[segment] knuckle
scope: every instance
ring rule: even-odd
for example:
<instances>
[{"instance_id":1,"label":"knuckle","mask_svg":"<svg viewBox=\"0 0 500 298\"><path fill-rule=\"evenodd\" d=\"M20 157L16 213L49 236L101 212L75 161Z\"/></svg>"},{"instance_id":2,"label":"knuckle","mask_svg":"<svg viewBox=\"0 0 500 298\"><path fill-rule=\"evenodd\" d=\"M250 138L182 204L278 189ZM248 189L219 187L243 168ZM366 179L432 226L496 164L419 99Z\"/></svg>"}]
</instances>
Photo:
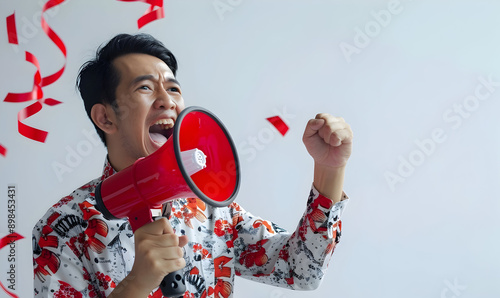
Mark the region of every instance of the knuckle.
<instances>
[{"instance_id":1,"label":"knuckle","mask_svg":"<svg viewBox=\"0 0 500 298\"><path fill-rule=\"evenodd\" d=\"M163 217L157 220L157 223L158 221L161 225L165 226L169 226L169 222L167 218Z\"/></svg>"},{"instance_id":2,"label":"knuckle","mask_svg":"<svg viewBox=\"0 0 500 298\"><path fill-rule=\"evenodd\" d=\"M155 256L154 250L150 249L146 249L146 250L142 252L143 257L147 260L149 260L154 263L156 263L156 259L157 259Z\"/></svg>"},{"instance_id":3,"label":"knuckle","mask_svg":"<svg viewBox=\"0 0 500 298\"><path fill-rule=\"evenodd\" d=\"M172 244L173 245L178 245L179 239L178 241L178 236L174 234L166 234L165 237L168 243Z\"/></svg>"},{"instance_id":4,"label":"knuckle","mask_svg":"<svg viewBox=\"0 0 500 298\"><path fill-rule=\"evenodd\" d=\"M148 248L150 246L148 242L144 239L140 239L140 241L137 241L136 244L136 250L139 252L147 252L149 251Z\"/></svg>"},{"instance_id":5,"label":"knuckle","mask_svg":"<svg viewBox=\"0 0 500 298\"><path fill-rule=\"evenodd\" d=\"M185 258L179 258L175 260L175 266L178 268L184 268L186 264L185 260L183 259Z\"/></svg>"},{"instance_id":6,"label":"knuckle","mask_svg":"<svg viewBox=\"0 0 500 298\"><path fill-rule=\"evenodd\" d=\"M184 254L183 249L181 247L177 247L177 256L180 258L182 258Z\"/></svg>"}]
</instances>

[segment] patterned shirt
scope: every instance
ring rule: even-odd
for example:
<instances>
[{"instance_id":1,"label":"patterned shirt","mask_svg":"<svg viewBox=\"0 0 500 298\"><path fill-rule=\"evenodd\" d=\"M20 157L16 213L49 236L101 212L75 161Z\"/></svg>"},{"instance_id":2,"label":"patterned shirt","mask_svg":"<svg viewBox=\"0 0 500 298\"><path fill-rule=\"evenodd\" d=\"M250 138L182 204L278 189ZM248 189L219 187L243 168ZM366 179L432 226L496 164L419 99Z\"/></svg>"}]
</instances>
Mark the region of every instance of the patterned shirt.
<instances>
[{"instance_id":1,"label":"patterned shirt","mask_svg":"<svg viewBox=\"0 0 500 298\"><path fill-rule=\"evenodd\" d=\"M343 200L334 205L331 200L320 195L313 186L308 199L306 210L294 233L290 233L271 222L250 214L235 202L226 207L215 208L196 198L177 199L172 201L172 212L169 220L176 234L188 236L189 243L184 247L186 266L183 270L186 287L184 297L197 298L202 297L225 298L232 297L234 280L236 275L267 284L293 289L310 290L318 287L325 272L331 256L340 237L341 225L340 217L348 199L343 193ZM116 172L106 160L102 177L94 180L81 187L52 206L42 219L38 221L33 230L34 297L106 297L131 271L134 260L134 236L127 219L107 220L95 207L94 192L97 184ZM148 297L162 297L160 289L156 289Z\"/></svg>"}]
</instances>

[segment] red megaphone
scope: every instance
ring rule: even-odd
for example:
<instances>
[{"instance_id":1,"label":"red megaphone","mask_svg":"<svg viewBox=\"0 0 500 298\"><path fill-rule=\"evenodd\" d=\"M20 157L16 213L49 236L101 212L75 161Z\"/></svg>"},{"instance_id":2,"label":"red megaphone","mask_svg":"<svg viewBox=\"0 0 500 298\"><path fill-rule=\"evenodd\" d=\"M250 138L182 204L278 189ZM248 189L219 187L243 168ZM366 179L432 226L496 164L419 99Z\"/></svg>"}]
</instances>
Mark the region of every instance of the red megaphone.
<instances>
[{"instance_id":1,"label":"red megaphone","mask_svg":"<svg viewBox=\"0 0 500 298\"><path fill-rule=\"evenodd\" d=\"M233 142L227 130L218 118L207 110L199 107L188 107L180 113L174 126L172 135L163 146L151 155L139 159L132 165L106 179L97 187L96 192L97 209L108 219L128 218L134 232L143 225L152 221L151 209L160 208L165 202L179 198L196 197L208 204L217 207L227 206L233 201L239 189L240 177L238 156ZM200 167L193 171L192 167Z\"/></svg>"}]
</instances>

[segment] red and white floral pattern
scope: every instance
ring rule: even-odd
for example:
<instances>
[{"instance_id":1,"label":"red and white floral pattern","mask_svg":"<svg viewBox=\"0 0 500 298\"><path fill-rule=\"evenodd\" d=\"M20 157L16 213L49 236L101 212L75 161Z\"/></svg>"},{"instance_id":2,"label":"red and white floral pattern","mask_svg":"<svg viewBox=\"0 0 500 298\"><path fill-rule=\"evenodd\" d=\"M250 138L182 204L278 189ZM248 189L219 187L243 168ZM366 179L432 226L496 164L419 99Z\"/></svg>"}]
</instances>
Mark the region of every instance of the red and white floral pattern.
<instances>
[{"instance_id":1,"label":"red and white floral pattern","mask_svg":"<svg viewBox=\"0 0 500 298\"><path fill-rule=\"evenodd\" d=\"M186 266L183 271L187 289L183 297L198 298L202 297L223 298L233 297L235 275L264 283L294 289L313 289L319 285L335 247L340 238L341 225L340 218L348 197L335 205L328 199L322 196L313 188L308 199L306 211L294 233L290 233L271 222L253 215L234 202L226 207L214 208L195 198L180 199L172 202L171 224L177 235L187 235L190 241L185 248ZM33 229L34 277L34 287L35 297L104 297L112 292L131 270L134 260L134 237L127 219L107 220L95 207L94 190L98 183L115 172L107 161L102 176L88 183L62 199L52 207ZM157 288L149 297L163 297Z\"/></svg>"}]
</instances>

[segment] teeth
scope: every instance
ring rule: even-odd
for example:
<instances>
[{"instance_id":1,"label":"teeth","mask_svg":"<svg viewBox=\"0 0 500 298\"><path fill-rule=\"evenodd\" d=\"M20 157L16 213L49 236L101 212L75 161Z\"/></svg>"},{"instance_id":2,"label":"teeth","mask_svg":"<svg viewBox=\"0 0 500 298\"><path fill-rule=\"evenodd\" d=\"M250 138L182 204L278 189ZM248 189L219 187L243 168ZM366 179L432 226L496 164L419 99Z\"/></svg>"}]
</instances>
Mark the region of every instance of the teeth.
<instances>
[{"instance_id":1,"label":"teeth","mask_svg":"<svg viewBox=\"0 0 500 298\"><path fill-rule=\"evenodd\" d=\"M174 126L174 121L171 119L161 119L154 123L156 125L162 125L162 129L166 129L170 128Z\"/></svg>"}]
</instances>

